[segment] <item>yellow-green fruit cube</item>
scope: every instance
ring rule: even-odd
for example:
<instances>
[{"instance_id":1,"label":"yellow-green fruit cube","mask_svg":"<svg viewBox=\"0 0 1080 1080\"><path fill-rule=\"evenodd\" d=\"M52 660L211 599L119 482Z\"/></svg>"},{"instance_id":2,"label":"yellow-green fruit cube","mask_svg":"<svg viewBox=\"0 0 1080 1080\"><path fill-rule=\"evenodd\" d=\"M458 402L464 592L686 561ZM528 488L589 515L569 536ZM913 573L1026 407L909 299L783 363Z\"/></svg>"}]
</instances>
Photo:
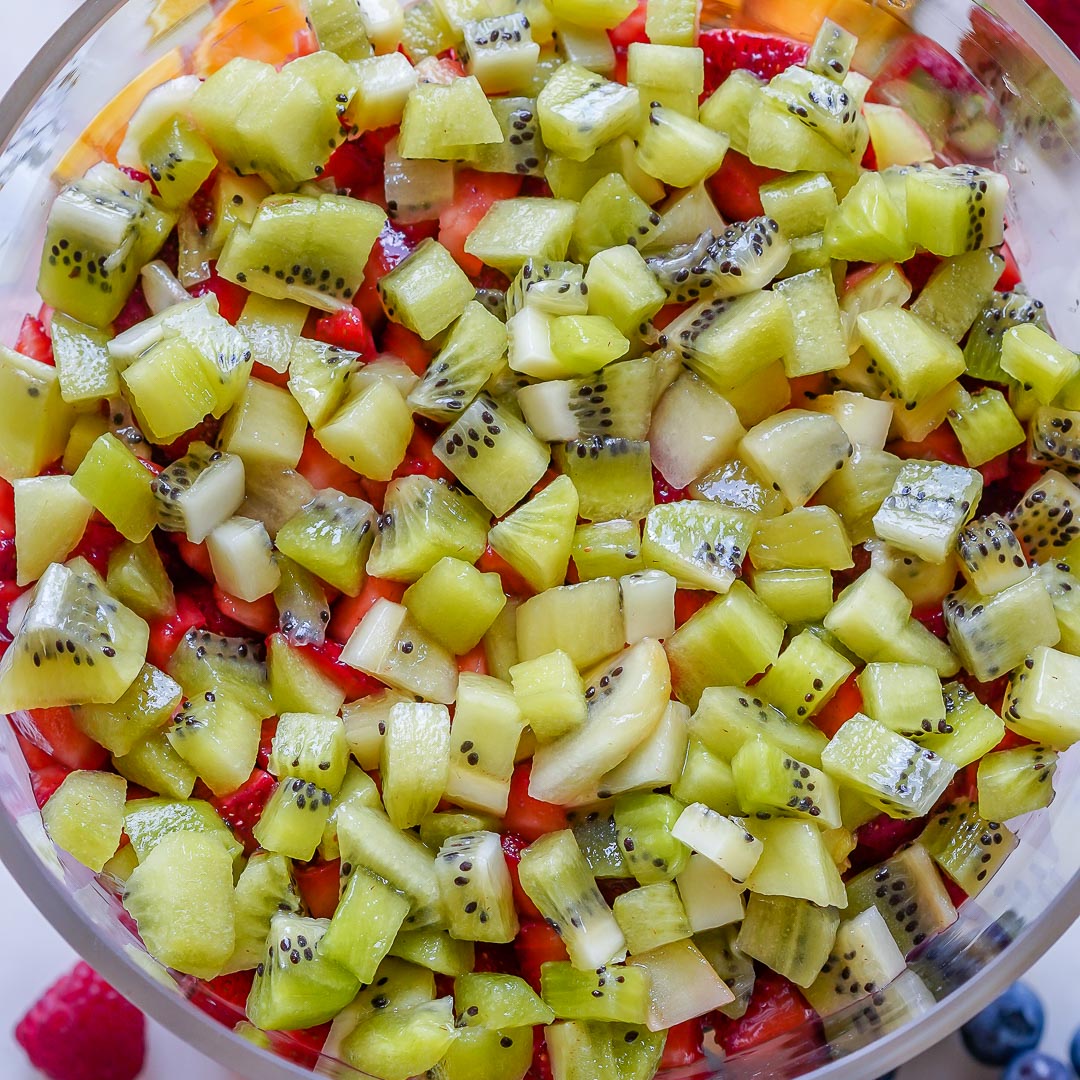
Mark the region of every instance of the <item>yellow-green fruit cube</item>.
<instances>
[{"instance_id":1,"label":"yellow-green fruit cube","mask_svg":"<svg viewBox=\"0 0 1080 1080\"><path fill-rule=\"evenodd\" d=\"M1066 384L1080 372L1080 360L1075 353L1061 345L1042 329L1032 324L1024 324L1007 329L1002 337L1001 356L1001 368L1021 383L1024 389L1032 392L1042 404L1050 404Z\"/></svg>"},{"instance_id":2,"label":"yellow-green fruit cube","mask_svg":"<svg viewBox=\"0 0 1080 1080\"><path fill-rule=\"evenodd\" d=\"M156 501L152 489L154 476L130 450L113 434L107 433L97 439L72 478L72 486L107 518L126 539L139 544L147 538L157 523Z\"/></svg>"},{"instance_id":3,"label":"yellow-green fruit cube","mask_svg":"<svg viewBox=\"0 0 1080 1080\"><path fill-rule=\"evenodd\" d=\"M544 742L553 740L579 727L584 723L586 712L583 681L571 657L560 649L516 665L509 669L515 696L523 718L531 727L538 740Z\"/></svg>"},{"instance_id":4,"label":"yellow-green fruit cube","mask_svg":"<svg viewBox=\"0 0 1080 1080\"><path fill-rule=\"evenodd\" d=\"M50 563L63 561L81 538L94 507L73 486L70 476L59 475L19 479L13 481L15 513L15 541L17 565L17 585L26 585L36 580Z\"/></svg>"},{"instance_id":5,"label":"yellow-green fruit cube","mask_svg":"<svg viewBox=\"0 0 1080 1080\"><path fill-rule=\"evenodd\" d=\"M9 481L22 477L34 476L63 453L73 418L69 408L62 400L59 380L55 368L22 355L0 345L0 477Z\"/></svg>"},{"instance_id":6,"label":"yellow-green fruit cube","mask_svg":"<svg viewBox=\"0 0 1080 1080\"><path fill-rule=\"evenodd\" d=\"M477 645L504 607L506 600L499 574L483 573L470 564L449 556L441 559L405 592L403 601L413 617L429 634L456 655L465 654Z\"/></svg>"},{"instance_id":7,"label":"yellow-green fruit cube","mask_svg":"<svg viewBox=\"0 0 1080 1080\"><path fill-rule=\"evenodd\" d=\"M78 770L68 775L42 809L42 819L53 842L94 871L98 873L117 850L123 829L127 785L125 780L116 774L89 770Z\"/></svg>"},{"instance_id":8,"label":"yellow-green fruit cube","mask_svg":"<svg viewBox=\"0 0 1080 1080\"><path fill-rule=\"evenodd\" d=\"M335 458L364 477L380 481L388 481L404 458L413 430L412 415L401 394L390 379L381 377L359 384L329 421L316 431L316 440Z\"/></svg>"},{"instance_id":9,"label":"yellow-green fruit cube","mask_svg":"<svg viewBox=\"0 0 1080 1080\"><path fill-rule=\"evenodd\" d=\"M307 418L289 391L257 379L249 379L240 398L227 415L223 424L219 444L220 448L240 457L246 466L266 465L287 469L294 468L300 459L307 430Z\"/></svg>"}]
</instances>

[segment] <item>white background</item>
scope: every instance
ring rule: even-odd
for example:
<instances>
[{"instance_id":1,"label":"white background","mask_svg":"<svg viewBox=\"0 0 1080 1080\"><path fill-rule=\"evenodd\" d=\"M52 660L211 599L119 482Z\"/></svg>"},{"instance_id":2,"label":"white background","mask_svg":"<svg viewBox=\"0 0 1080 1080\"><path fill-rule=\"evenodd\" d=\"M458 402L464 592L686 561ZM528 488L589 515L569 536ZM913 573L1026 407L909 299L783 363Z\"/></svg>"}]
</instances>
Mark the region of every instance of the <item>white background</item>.
<instances>
[{"instance_id":1,"label":"white background","mask_svg":"<svg viewBox=\"0 0 1080 1080\"><path fill-rule=\"evenodd\" d=\"M19 1018L45 987L75 962L76 956L28 902L7 873L0 866L0 911L8 928L19 928L5 940L4 977L0 981L0 1075L5 1080L32 1080L38 1076L15 1045L11 1034ZM1030 972L1030 980L1049 1007L1049 1026L1043 1049L1067 1059L1067 1045L1073 1029L1080 1024L1080 993L1077 988L1077 972L1080 967L1080 924ZM0 45L0 96L48 35L78 4L73 0L33 0L20 4L17 20L4 16ZM142 1080L229 1080L233 1076L152 1024L148 1065ZM932 1053L922 1056L901 1072L901 1080L990 1080L997 1072L971 1064L955 1037ZM5 7L15 0L0 0Z\"/></svg>"}]
</instances>

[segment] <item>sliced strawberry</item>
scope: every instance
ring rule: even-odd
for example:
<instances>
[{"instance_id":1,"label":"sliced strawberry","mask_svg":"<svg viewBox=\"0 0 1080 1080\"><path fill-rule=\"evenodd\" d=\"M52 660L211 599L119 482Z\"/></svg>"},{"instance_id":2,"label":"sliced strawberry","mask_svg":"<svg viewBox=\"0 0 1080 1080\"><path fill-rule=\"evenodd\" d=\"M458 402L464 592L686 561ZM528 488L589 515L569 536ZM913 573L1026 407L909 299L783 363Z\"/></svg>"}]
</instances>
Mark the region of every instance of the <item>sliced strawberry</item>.
<instances>
[{"instance_id":1,"label":"sliced strawberry","mask_svg":"<svg viewBox=\"0 0 1080 1080\"><path fill-rule=\"evenodd\" d=\"M0 536L13 538L15 533L14 502L14 490L12 486L7 480L0 478Z\"/></svg>"},{"instance_id":2,"label":"sliced strawberry","mask_svg":"<svg viewBox=\"0 0 1080 1080\"><path fill-rule=\"evenodd\" d=\"M363 358L372 359L376 352L373 336L361 312L355 306L318 318L315 322L313 337L317 340L359 353Z\"/></svg>"},{"instance_id":3,"label":"sliced strawberry","mask_svg":"<svg viewBox=\"0 0 1080 1080\"><path fill-rule=\"evenodd\" d=\"M616 82L627 83L627 61L629 45L633 43L645 43L649 40L645 30L647 0L639 0L636 8L617 26L608 30L608 35L614 49L616 63L612 77Z\"/></svg>"},{"instance_id":4,"label":"sliced strawberry","mask_svg":"<svg viewBox=\"0 0 1080 1080\"><path fill-rule=\"evenodd\" d=\"M316 918L331 918L337 908L339 897L340 859L326 862L294 867L294 874L299 892L310 914Z\"/></svg>"},{"instance_id":5,"label":"sliced strawberry","mask_svg":"<svg viewBox=\"0 0 1080 1080\"><path fill-rule=\"evenodd\" d=\"M395 478L416 474L422 474L434 479L440 479L451 482L455 479L449 469L435 456L433 451L437 436L419 424L415 428L403 461L393 474Z\"/></svg>"},{"instance_id":6,"label":"sliced strawberry","mask_svg":"<svg viewBox=\"0 0 1080 1080\"><path fill-rule=\"evenodd\" d=\"M108 760L108 752L75 725L70 708L65 706L16 712L11 715L12 723L27 740L56 759L61 764L71 769L90 770L102 768Z\"/></svg>"},{"instance_id":7,"label":"sliced strawberry","mask_svg":"<svg viewBox=\"0 0 1080 1080\"><path fill-rule=\"evenodd\" d=\"M5 585L14 585L17 572L17 554L15 540L13 536L0 536L0 581Z\"/></svg>"},{"instance_id":8,"label":"sliced strawberry","mask_svg":"<svg viewBox=\"0 0 1080 1080\"><path fill-rule=\"evenodd\" d=\"M720 167L707 181L710 193L719 211L728 221L744 221L762 214L763 209L759 193L760 186L784 174L775 170L756 165L743 155L729 150Z\"/></svg>"},{"instance_id":9,"label":"sliced strawberry","mask_svg":"<svg viewBox=\"0 0 1080 1080\"><path fill-rule=\"evenodd\" d=\"M17 352L51 366L54 365L54 360L51 340L42 321L34 316L26 315L23 320L15 346Z\"/></svg>"},{"instance_id":10,"label":"sliced strawberry","mask_svg":"<svg viewBox=\"0 0 1080 1080\"><path fill-rule=\"evenodd\" d=\"M550 1061L550 1056L546 1046L545 1029L539 1025L533 1031L534 1044L532 1064L525 1080L553 1080L553 1074Z\"/></svg>"},{"instance_id":11,"label":"sliced strawberry","mask_svg":"<svg viewBox=\"0 0 1080 1080\"><path fill-rule=\"evenodd\" d=\"M675 622L677 628L687 621L716 596L716 594L705 590L693 590L680 588L676 590L675 599Z\"/></svg>"},{"instance_id":12,"label":"sliced strawberry","mask_svg":"<svg viewBox=\"0 0 1080 1080\"><path fill-rule=\"evenodd\" d=\"M984 491L1008 478L1010 469L1010 455L1006 452L978 467L978 470L983 477Z\"/></svg>"},{"instance_id":13,"label":"sliced strawberry","mask_svg":"<svg viewBox=\"0 0 1080 1080\"><path fill-rule=\"evenodd\" d=\"M1001 244L999 252L1005 260L1005 268L995 288L999 292L1013 291L1022 279L1021 271L1008 243Z\"/></svg>"},{"instance_id":14,"label":"sliced strawberry","mask_svg":"<svg viewBox=\"0 0 1080 1080\"><path fill-rule=\"evenodd\" d=\"M245 853L250 855L260 846L251 831L257 823L267 802L277 786L274 776L256 767L247 781L240 787L228 795L210 799L220 817L229 825L235 835L244 845Z\"/></svg>"},{"instance_id":15,"label":"sliced strawberry","mask_svg":"<svg viewBox=\"0 0 1080 1080\"><path fill-rule=\"evenodd\" d=\"M543 963L551 961L568 960L568 954L560 936L545 922L536 921L522 924L514 944L522 977L539 993L540 989L540 970Z\"/></svg>"},{"instance_id":16,"label":"sliced strawberry","mask_svg":"<svg viewBox=\"0 0 1080 1080\"><path fill-rule=\"evenodd\" d=\"M519 879L519 866L521 853L528 845L528 841L513 833L505 833L500 837L505 859L512 882L515 905L520 915L526 919L539 920L543 918L542 914L521 886Z\"/></svg>"},{"instance_id":17,"label":"sliced strawberry","mask_svg":"<svg viewBox=\"0 0 1080 1080\"><path fill-rule=\"evenodd\" d=\"M324 1024L302 1031L267 1032L275 1052L309 1070L313 1070L319 1061L319 1057L330 1031L330 1023Z\"/></svg>"},{"instance_id":18,"label":"sliced strawberry","mask_svg":"<svg viewBox=\"0 0 1080 1080\"><path fill-rule=\"evenodd\" d=\"M481 942L476 944L473 971L480 972L518 974L518 964L517 957L512 944L494 944Z\"/></svg>"},{"instance_id":19,"label":"sliced strawberry","mask_svg":"<svg viewBox=\"0 0 1080 1080\"><path fill-rule=\"evenodd\" d=\"M856 846L850 857L852 872L857 872L891 857L898 849L914 840L925 829L926 822L923 818L911 820L892 818L882 814L858 828L855 834Z\"/></svg>"},{"instance_id":20,"label":"sliced strawberry","mask_svg":"<svg viewBox=\"0 0 1080 1080\"><path fill-rule=\"evenodd\" d=\"M89 562L100 575L107 574L108 560L113 550L123 542L123 537L114 527L104 520L95 518L88 523L82 538L69 557L81 556Z\"/></svg>"},{"instance_id":21,"label":"sliced strawberry","mask_svg":"<svg viewBox=\"0 0 1080 1080\"><path fill-rule=\"evenodd\" d=\"M196 297L211 293L215 294L218 300L220 315L234 325L239 318L249 294L243 287L218 275L215 268L216 264L212 264L210 278L192 287L189 292Z\"/></svg>"},{"instance_id":22,"label":"sliced strawberry","mask_svg":"<svg viewBox=\"0 0 1080 1080\"><path fill-rule=\"evenodd\" d=\"M913 616L941 640L945 640L947 633L947 629L942 608L938 607L921 608L913 610Z\"/></svg>"},{"instance_id":23,"label":"sliced strawberry","mask_svg":"<svg viewBox=\"0 0 1080 1080\"><path fill-rule=\"evenodd\" d=\"M529 843L541 836L567 827L567 815L562 807L532 798L528 791L532 765L524 763L515 768L511 781L507 811L503 819L504 830L515 833Z\"/></svg>"},{"instance_id":24,"label":"sliced strawberry","mask_svg":"<svg viewBox=\"0 0 1080 1080\"><path fill-rule=\"evenodd\" d=\"M462 655L457 658L459 672L480 674L484 675L488 674L487 656L482 642L468 653Z\"/></svg>"},{"instance_id":25,"label":"sliced strawberry","mask_svg":"<svg viewBox=\"0 0 1080 1080\"><path fill-rule=\"evenodd\" d=\"M317 489L332 488L354 497L364 498L366 494L362 480L357 474L327 453L316 440L313 433L309 431L306 438L304 449L296 470L302 475Z\"/></svg>"},{"instance_id":26,"label":"sliced strawberry","mask_svg":"<svg viewBox=\"0 0 1080 1080\"><path fill-rule=\"evenodd\" d=\"M793 64L804 63L809 53L809 45L790 38L738 29L723 28L703 31L699 36L698 44L705 53L705 94L711 94L734 70L747 69L762 79L769 80Z\"/></svg>"},{"instance_id":27,"label":"sliced strawberry","mask_svg":"<svg viewBox=\"0 0 1080 1080\"><path fill-rule=\"evenodd\" d=\"M208 415L201 422L168 445L157 448L166 461L171 462L176 460L188 453L190 446L193 442L203 442L213 446L217 439L221 425L221 420Z\"/></svg>"},{"instance_id":28,"label":"sliced strawberry","mask_svg":"<svg viewBox=\"0 0 1080 1080\"><path fill-rule=\"evenodd\" d=\"M876 100L875 89L891 82L916 82L923 86L930 83L944 91L985 96L985 90L965 66L953 55L932 39L921 35L905 35L893 49L875 80L869 95L871 100Z\"/></svg>"},{"instance_id":29,"label":"sliced strawberry","mask_svg":"<svg viewBox=\"0 0 1080 1080\"><path fill-rule=\"evenodd\" d=\"M186 593L176 597L176 609L171 615L150 620L150 636L147 654L148 661L158 667L164 669L180 641L189 629L201 627L204 621L203 611Z\"/></svg>"},{"instance_id":30,"label":"sliced strawberry","mask_svg":"<svg viewBox=\"0 0 1080 1080\"><path fill-rule=\"evenodd\" d=\"M272 752L272 743L278 727L278 718L274 716L263 720L261 725L260 742L256 763L256 768L264 770L268 768L269 758Z\"/></svg>"},{"instance_id":31,"label":"sliced strawberry","mask_svg":"<svg viewBox=\"0 0 1080 1080\"><path fill-rule=\"evenodd\" d=\"M364 616L379 599L387 599L398 603L407 587L402 583L388 581L368 576L360 593L355 598L343 595L332 604L331 617L327 632L330 639L340 643L345 643Z\"/></svg>"},{"instance_id":32,"label":"sliced strawberry","mask_svg":"<svg viewBox=\"0 0 1080 1080\"><path fill-rule=\"evenodd\" d=\"M464 245L469 235L495 202L515 197L521 188L521 178L511 174L485 173L466 169L458 172L456 177L454 202L441 213L439 221L439 239L469 276L480 274L483 264L478 258L465 252Z\"/></svg>"},{"instance_id":33,"label":"sliced strawberry","mask_svg":"<svg viewBox=\"0 0 1080 1080\"><path fill-rule=\"evenodd\" d=\"M483 573L497 573L502 580L503 588L506 593L525 598L532 596L535 591L527 581L497 553L491 547L487 546L475 565Z\"/></svg>"},{"instance_id":34,"label":"sliced strawberry","mask_svg":"<svg viewBox=\"0 0 1080 1080\"><path fill-rule=\"evenodd\" d=\"M853 674L839 687L830 700L812 716L812 723L827 736L831 738L841 725L862 709L862 697Z\"/></svg>"},{"instance_id":35,"label":"sliced strawberry","mask_svg":"<svg viewBox=\"0 0 1080 1080\"><path fill-rule=\"evenodd\" d=\"M688 497L687 488L678 488L671 486L655 466L652 467L654 503L663 504L683 500Z\"/></svg>"},{"instance_id":36,"label":"sliced strawberry","mask_svg":"<svg viewBox=\"0 0 1080 1080\"><path fill-rule=\"evenodd\" d=\"M49 800L71 771L62 765L54 764L33 770L31 774L31 783L37 807L41 809Z\"/></svg>"},{"instance_id":37,"label":"sliced strawberry","mask_svg":"<svg viewBox=\"0 0 1080 1080\"><path fill-rule=\"evenodd\" d=\"M418 335L397 323L388 322L383 330L381 339L383 351L402 360L416 375L421 375L426 371L434 352Z\"/></svg>"},{"instance_id":38,"label":"sliced strawberry","mask_svg":"<svg viewBox=\"0 0 1080 1080\"><path fill-rule=\"evenodd\" d=\"M189 1000L200 1009L225 1026L232 1028L238 1023L246 1019L246 1003L255 975L254 970L246 970L219 976L211 980L195 982Z\"/></svg>"},{"instance_id":39,"label":"sliced strawberry","mask_svg":"<svg viewBox=\"0 0 1080 1080\"><path fill-rule=\"evenodd\" d=\"M739 1020L732 1020L718 1013L714 1014L716 1040L728 1056L744 1052L787 1033L805 1029L808 1043L820 1044L820 1032L817 1028L817 1015L789 980L766 969L761 969L758 974L746 1013Z\"/></svg>"},{"instance_id":40,"label":"sliced strawberry","mask_svg":"<svg viewBox=\"0 0 1080 1080\"><path fill-rule=\"evenodd\" d=\"M150 317L152 313L147 303L140 283L137 283L117 318L113 322L114 333L119 334Z\"/></svg>"},{"instance_id":41,"label":"sliced strawberry","mask_svg":"<svg viewBox=\"0 0 1080 1080\"><path fill-rule=\"evenodd\" d=\"M981 703L987 705L995 712L1000 714L1005 694L1009 687L1011 680L1011 676L1006 674L990 682L981 682L969 674L962 672L959 678ZM1027 743L1026 739L1016 745ZM1006 738L1010 735L1007 731Z\"/></svg>"},{"instance_id":42,"label":"sliced strawberry","mask_svg":"<svg viewBox=\"0 0 1080 1080\"><path fill-rule=\"evenodd\" d=\"M955 465L966 466L966 461L959 443L950 426L943 424L931 432L920 442L898 441L890 444L889 450L901 458L938 461Z\"/></svg>"},{"instance_id":43,"label":"sliced strawberry","mask_svg":"<svg viewBox=\"0 0 1080 1080\"><path fill-rule=\"evenodd\" d=\"M332 180L339 189L354 196L367 198L370 192L374 192L379 202L382 198L384 177L383 168L386 143L396 134L396 128L388 128L369 132L339 145L331 155L322 174L322 178Z\"/></svg>"},{"instance_id":44,"label":"sliced strawberry","mask_svg":"<svg viewBox=\"0 0 1080 1080\"><path fill-rule=\"evenodd\" d=\"M913 291L916 295L922 291L935 269L940 265L941 259L937 256L927 252L921 252L902 264L902 268L912 287Z\"/></svg>"},{"instance_id":45,"label":"sliced strawberry","mask_svg":"<svg viewBox=\"0 0 1080 1080\"><path fill-rule=\"evenodd\" d=\"M379 681L341 661L340 657L343 647L331 639L327 639L320 645L307 645L299 647L308 659L312 660L322 673L338 685L345 693L347 700L352 701L382 690L384 686Z\"/></svg>"},{"instance_id":46,"label":"sliced strawberry","mask_svg":"<svg viewBox=\"0 0 1080 1080\"><path fill-rule=\"evenodd\" d=\"M182 561L191 569L208 581L212 581L214 577L212 565L206 543L193 543L182 533L172 533L171 539Z\"/></svg>"},{"instance_id":47,"label":"sliced strawberry","mask_svg":"<svg viewBox=\"0 0 1080 1080\"><path fill-rule=\"evenodd\" d=\"M215 584L213 588L213 594L219 610L227 617L248 629L265 636L274 632L278 625L278 612L272 595L267 595L256 601L244 601L227 593Z\"/></svg>"},{"instance_id":48,"label":"sliced strawberry","mask_svg":"<svg viewBox=\"0 0 1080 1080\"><path fill-rule=\"evenodd\" d=\"M660 1067L661 1070L688 1066L704 1058L703 1041L703 1027L701 1018L694 1018L669 1028Z\"/></svg>"}]
</instances>

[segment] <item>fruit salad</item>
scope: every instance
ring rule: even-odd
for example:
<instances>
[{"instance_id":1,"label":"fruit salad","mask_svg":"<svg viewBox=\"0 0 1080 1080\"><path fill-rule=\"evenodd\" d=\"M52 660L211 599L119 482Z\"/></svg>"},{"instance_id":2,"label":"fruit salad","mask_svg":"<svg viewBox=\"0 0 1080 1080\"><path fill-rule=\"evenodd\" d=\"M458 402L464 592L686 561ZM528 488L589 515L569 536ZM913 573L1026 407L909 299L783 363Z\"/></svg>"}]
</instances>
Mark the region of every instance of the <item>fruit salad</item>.
<instances>
[{"instance_id":1,"label":"fruit salad","mask_svg":"<svg viewBox=\"0 0 1080 1080\"><path fill-rule=\"evenodd\" d=\"M987 166L985 127L996 108L955 60L909 38L876 81L859 74L854 35L827 20L811 44L731 28L700 30L697 4L683 0L419 0L316 0L280 7L275 34L237 33L237 7L220 11L187 70L144 95L101 159L63 185L49 212L38 287L44 305L0 357L1 710L15 726L49 837L111 892L133 932L197 1005L246 1037L328 1074L396 1080L643 1080L795 1033L813 1061L837 1031L874 1035L926 1012L934 998L908 963L985 888L1020 840L1014 821L1051 803L1057 755L1079 739L1080 649L1080 358L1054 338L1045 306L1025 290L1005 240L1008 180ZM980 102L979 124L960 128L945 115L957 100Z\"/></svg>"}]
</instances>

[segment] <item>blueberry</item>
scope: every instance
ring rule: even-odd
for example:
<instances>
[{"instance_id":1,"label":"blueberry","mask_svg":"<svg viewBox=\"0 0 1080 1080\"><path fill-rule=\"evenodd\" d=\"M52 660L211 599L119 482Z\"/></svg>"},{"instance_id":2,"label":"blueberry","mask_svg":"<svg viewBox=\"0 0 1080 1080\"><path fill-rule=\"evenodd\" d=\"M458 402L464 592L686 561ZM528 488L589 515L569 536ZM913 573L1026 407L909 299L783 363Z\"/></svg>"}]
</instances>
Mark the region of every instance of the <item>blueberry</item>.
<instances>
[{"instance_id":1,"label":"blueberry","mask_svg":"<svg viewBox=\"0 0 1080 1080\"><path fill-rule=\"evenodd\" d=\"M1002 1080L1073 1080L1073 1073L1067 1065L1039 1051L1029 1051L1013 1059L1002 1075Z\"/></svg>"},{"instance_id":2,"label":"blueberry","mask_svg":"<svg viewBox=\"0 0 1080 1080\"><path fill-rule=\"evenodd\" d=\"M1070 1056L1073 1068L1080 1077L1080 1028L1074 1035L1070 1045Z\"/></svg>"},{"instance_id":3,"label":"blueberry","mask_svg":"<svg viewBox=\"0 0 1080 1080\"><path fill-rule=\"evenodd\" d=\"M1024 1052L1034 1049L1039 1043L1043 1031L1045 1019L1043 1007L1037 995L1023 983L1016 983L1000 997L961 1028L962 1039L969 1053L982 1064L998 1066L1005 1065ZM1032 1078L1043 1074L1031 1073Z\"/></svg>"}]
</instances>

